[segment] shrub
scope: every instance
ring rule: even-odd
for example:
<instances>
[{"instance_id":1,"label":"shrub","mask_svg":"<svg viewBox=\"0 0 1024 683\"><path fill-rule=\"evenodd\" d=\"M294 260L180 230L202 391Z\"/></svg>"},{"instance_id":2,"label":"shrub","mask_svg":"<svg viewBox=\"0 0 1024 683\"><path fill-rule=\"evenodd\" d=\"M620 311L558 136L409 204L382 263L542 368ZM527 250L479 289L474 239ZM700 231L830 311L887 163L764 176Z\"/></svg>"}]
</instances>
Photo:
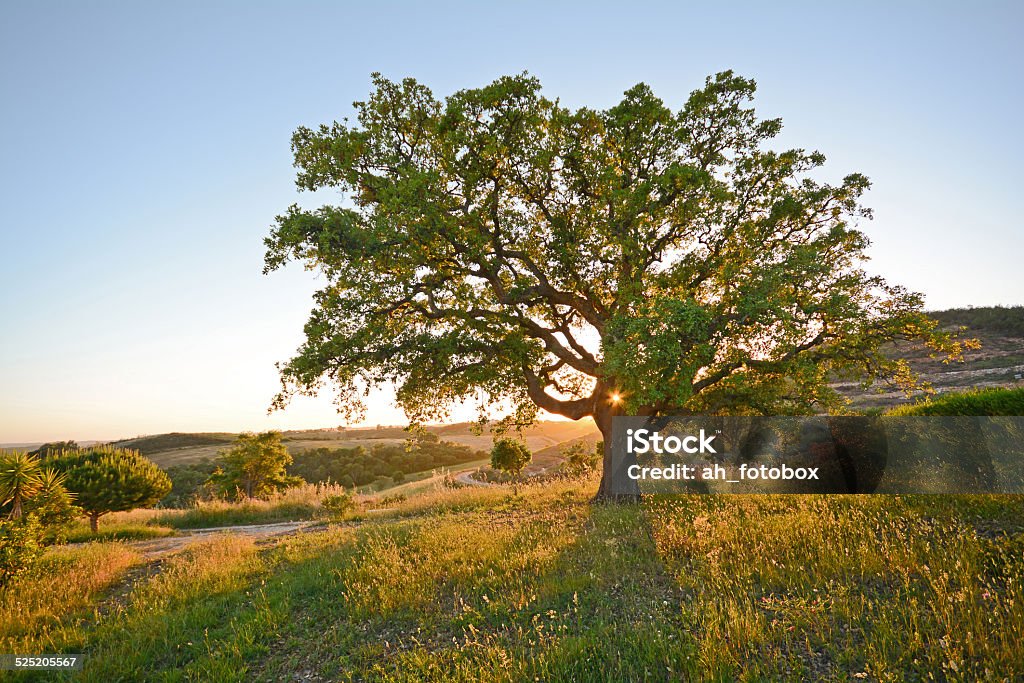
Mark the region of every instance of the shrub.
<instances>
[{"instance_id":1,"label":"shrub","mask_svg":"<svg viewBox=\"0 0 1024 683\"><path fill-rule=\"evenodd\" d=\"M573 442L562 450L562 454L565 459L563 467L565 473L571 476L581 476L594 470L599 460L601 451L596 447L582 440Z\"/></svg>"},{"instance_id":2,"label":"shrub","mask_svg":"<svg viewBox=\"0 0 1024 683\"><path fill-rule=\"evenodd\" d=\"M328 495L321 500L321 507L332 515L340 516L348 512L356 507L355 502L350 494L344 493Z\"/></svg>"},{"instance_id":3,"label":"shrub","mask_svg":"<svg viewBox=\"0 0 1024 683\"><path fill-rule=\"evenodd\" d=\"M1005 388L990 388L964 392L951 392L912 405L900 406L892 409L886 414L896 416L1024 416L1024 388L1009 389Z\"/></svg>"},{"instance_id":4,"label":"shrub","mask_svg":"<svg viewBox=\"0 0 1024 683\"><path fill-rule=\"evenodd\" d=\"M43 469L41 476L42 483L38 493L29 503L29 509L37 516L43 531L43 538L46 543L65 543L71 528L78 517L83 514L83 510L74 504L73 496L65 487L66 476L52 469Z\"/></svg>"},{"instance_id":5,"label":"shrub","mask_svg":"<svg viewBox=\"0 0 1024 683\"><path fill-rule=\"evenodd\" d=\"M34 514L30 513L19 519L0 520L0 586L7 584L11 579L31 569L40 557L42 548L42 528Z\"/></svg>"},{"instance_id":6,"label":"shrub","mask_svg":"<svg viewBox=\"0 0 1024 683\"><path fill-rule=\"evenodd\" d=\"M406 502L407 498L406 494L395 494L391 495L387 495L382 497L378 500L376 502L377 507L384 508L392 507L400 504Z\"/></svg>"}]
</instances>

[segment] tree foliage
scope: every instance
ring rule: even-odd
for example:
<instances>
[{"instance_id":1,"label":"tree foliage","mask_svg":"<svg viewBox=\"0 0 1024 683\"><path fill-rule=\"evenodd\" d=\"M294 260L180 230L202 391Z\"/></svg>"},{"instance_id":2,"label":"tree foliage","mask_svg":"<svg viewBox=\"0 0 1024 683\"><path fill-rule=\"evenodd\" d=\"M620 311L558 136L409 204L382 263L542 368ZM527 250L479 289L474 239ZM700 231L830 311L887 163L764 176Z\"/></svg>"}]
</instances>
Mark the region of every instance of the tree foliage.
<instances>
[{"instance_id":1,"label":"tree foliage","mask_svg":"<svg viewBox=\"0 0 1024 683\"><path fill-rule=\"evenodd\" d=\"M64 475L65 487L74 494L76 504L82 508L88 516L92 530L97 531L99 518L111 512L124 511L154 505L171 490L171 482L165 472L137 451L106 446L96 446L84 450L64 452L46 462Z\"/></svg>"},{"instance_id":2,"label":"tree foliage","mask_svg":"<svg viewBox=\"0 0 1024 683\"><path fill-rule=\"evenodd\" d=\"M0 514L13 520L23 519L27 515L31 515L35 521L26 527L39 530L38 543L63 543L66 539L68 530L76 517L82 513L81 509L74 505L73 497L65 487L65 476L44 464L36 456L16 451L0 451Z\"/></svg>"},{"instance_id":3,"label":"tree foliage","mask_svg":"<svg viewBox=\"0 0 1024 683\"><path fill-rule=\"evenodd\" d=\"M939 311L931 311L927 314L942 325L964 326L973 332L982 331L1019 337L1024 336L1024 306L975 307L963 309L951 309Z\"/></svg>"},{"instance_id":4,"label":"tree foliage","mask_svg":"<svg viewBox=\"0 0 1024 683\"><path fill-rule=\"evenodd\" d=\"M75 496L66 488L66 475L51 468L43 468L41 474L41 485L35 496L29 502L27 508L38 520L42 528L43 538L46 543L66 543L68 533L75 520L83 514L83 510L75 504Z\"/></svg>"},{"instance_id":5,"label":"tree foliage","mask_svg":"<svg viewBox=\"0 0 1024 683\"><path fill-rule=\"evenodd\" d=\"M492 467L517 477L521 474L526 465L532 460L532 453L527 445L521 441L507 438L496 440L491 452L491 463Z\"/></svg>"},{"instance_id":6,"label":"tree foliage","mask_svg":"<svg viewBox=\"0 0 1024 683\"><path fill-rule=\"evenodd\" d=\"M444 418L450 405L468 399L511 408L510 420L528 422L539 408L573 419L592 415L608 441L612 416L711 413L799 414L838 408L843 402L826 381L836 376L881 380L909 388L915 381L904 362L887 358L881 347L894 339L917 339L954 358L963 348L921 312L922 298L862 269L868 239L856 226L871 213L859 203L870 181L856 172L834 183L821 181L824 155L802 149L774 150L767 146L783 127L779 119L759 119L750 105L756 83L727 71L709 79L674 111L642 83L607 110L571 109L542 95L539 81L527 75L504 77L483 88L461 90L441 101L414 79L393 82L375 74L370 99L355 103L356 121L298 129L291 140L301 190L339 190L344 201L309 211L294 205L279 217L267 240L266 271L296 259L326 278L305 330L305 343L281 369L283 387L274 404L281 407L294 393L315 393L326 380L338 389L339 407L350 416L360 412L366 386L394 381L399 403L413 421Z\"/></svg>"},{"instance_id":7,"label":"tree foliage","mask_svg":"<svg viewBox=\"0 0 1024 683\"><path fill-rule=\"evenodd\" d=\"M239 495L249 498L264 498L275 492L303 483L301 478L288 475L286 469L292 462L292 457L283 443L281 432L270 431L261 433L241 433L234 446L220 457L218 470L211 476L211 480L219 489L222 494L230 496Z\"/></svg>"},{"instance_id":8,"label":"tree foliage","mask_svg":"<svg viewBox=\"0 0 1024 683\"><path fill-rule=\"evenodd\" d=\"M187 507L198 499L212 497L214 487L210 480L211 475L215 472L218 466L214 460L208 458L197 462L170 466L165 470L172 483L171 492L160 501L161 507L178 508Z\"/></svg>"}]
</instances>

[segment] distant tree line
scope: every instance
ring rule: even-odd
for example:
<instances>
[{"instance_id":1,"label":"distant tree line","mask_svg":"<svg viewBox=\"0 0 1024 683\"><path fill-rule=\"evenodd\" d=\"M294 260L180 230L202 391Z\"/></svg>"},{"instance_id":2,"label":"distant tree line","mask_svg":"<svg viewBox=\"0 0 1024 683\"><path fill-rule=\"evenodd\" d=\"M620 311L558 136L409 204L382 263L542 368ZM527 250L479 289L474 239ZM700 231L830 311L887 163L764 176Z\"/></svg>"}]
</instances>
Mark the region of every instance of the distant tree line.
<instances>
[{"instance_id":1,"label":"distant tree line","mask_svg":"<svg viewBox=\"0 0 1024 683\"><path fill-rule=\"evenodd\" d=\"M350 448L317 448L304 451L294 455L294 462L287 468L290 474L298 476L311 483L333 482L347 487L369 485L384 479L400 482L409 474L456 465L489 457L486 452L473 449L468 446L440 440L435 434L427 433L416 436L412 441L405 444L377 444L369 449L362 445Z\"/></svg>"},{"instance_id":2,"label":"distant tree line","mask_svg":"<svg viewBox=\"0 0 1024 683\"><path fill-rule=\"evenodd\" d=\"M929 312L928 315L944 326L963 326L975 331L985 331L1013 336L1024 336L1024 306L1013 306L1009 307L993 306L994 307L960 308Z\"/></svg>"},{"instance_id":3,"label":"distant tree line","mask_svg":"<svg viewBox=\"0 0 1024 683\"><path fill-rule=\"evenodd\" d=\"M175 508L186 507L194 502L196 498L213 497L213 488L206 485L219 466L215 459L203 459L199 461L187 464L173 465L165 469L172 483L172 488L170 493L160 501L160 507Z\"/></svg>"},{"instance_id":4,"label":"distant tree line","mask_svg":"<svg viewBox=\"0 0 1024 683\"><path fill-rule=\"evenodd\" d=\"M362 445L348 448L313 448L291 455L285 450L278 433L241 435L234 448L215 460L208 459L166 468L172 484L171 492L161 501L161 507L185 507L198 498L225 497L265 497L271 493L302 483L333 483L348 487L375 485L381 487L403 481L407 475L488 458L487 453L464 445L442 441L433 433L418 434L401 444L378 443L368 448ZM408 438L408 432L397 432Z\"/></svg>"}]
</instances>

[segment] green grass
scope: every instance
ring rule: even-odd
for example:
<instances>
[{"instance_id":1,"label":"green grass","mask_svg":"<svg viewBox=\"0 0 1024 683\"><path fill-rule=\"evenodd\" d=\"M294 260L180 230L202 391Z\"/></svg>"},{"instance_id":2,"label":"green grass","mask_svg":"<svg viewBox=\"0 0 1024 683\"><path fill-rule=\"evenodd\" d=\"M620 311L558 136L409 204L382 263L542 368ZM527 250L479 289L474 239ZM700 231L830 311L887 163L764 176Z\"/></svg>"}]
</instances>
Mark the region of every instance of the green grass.
<instances>
[{"instance_id":1,"label":"green grass","mask_svg":"<svg viewBox=\"0 0 1024 683\"><path fill-rule=\"evenodd\" d=\"M688 496L648 500L638 506L593 506L593 482L523 486L519 497L500 487L438 491L410 498L384 513L259 545L236 535L207 540L149 566L139 564L122 542L64 548L46 561L77 577L83 593L46 573L9 589L0 605L27 590L36 615L13 631L1 631L0 651L85 652L86 669L75 681L284 680L306 675L324 680L397 681L820 680L1015 680L1024 660L1024 498L1011 496Z\"/></svg>"},{"instance_id":2,"label":"green grass","mask_svg":"<svg viewBox=\"0 0 1024 683\"><path fill-rule=\"evenodd\" d=\"M307 485L289 489L264 500L253 499L237 502L217 500L200 502L188 508L137 509L129 512L112 513L100 519L98 535L92 535L84 524L76 525L69 537L70 542L108 539L141 540L174 534L178 530L275 523L279 522L334 518L335 514L323 508L322 499L343 493L345 489L332 485Z\"/></svg>"},{"instance_id":3,"label":"green grass","mask_svg":"<svg viewBox=\"0 0 1024 683\"><path fill-rule=\"evenodd\" d=\"M1009 389L1005 388L988 388L974 391L952 392L911 405L902 406L889 410L887 414L897 416L1024 416L1024 388Z\"/></svg>"},{"instance_id":4,"label":"green grass","mask_svg":"<svg viewBox=\"0 0 1024 683\"><path fill-rule=\"evenodd\" d=\"M86 522L82 521L77 522L69 531L67 539L68 543L75 544L96 541L108 541L121 540L125 541L140 540L145 540L175 535L175 529L163 525L126 522L102 523L101 517L101 525L97 533L93 533Z\"/></svg>"},{"instance_id":5,"label":"green grass","mask_svg":"<svg viewBox=\"0 0 1024 683\"><path fill-rule=\"evenodd\" d=\"M71 637L75 637L109 592L140 559L138 553L122 543L105 542L82 544L53 548L46 554L33 575L20 578L0 592L0 652L25 654L56 651Z\"/></svg>"}]
</instances>

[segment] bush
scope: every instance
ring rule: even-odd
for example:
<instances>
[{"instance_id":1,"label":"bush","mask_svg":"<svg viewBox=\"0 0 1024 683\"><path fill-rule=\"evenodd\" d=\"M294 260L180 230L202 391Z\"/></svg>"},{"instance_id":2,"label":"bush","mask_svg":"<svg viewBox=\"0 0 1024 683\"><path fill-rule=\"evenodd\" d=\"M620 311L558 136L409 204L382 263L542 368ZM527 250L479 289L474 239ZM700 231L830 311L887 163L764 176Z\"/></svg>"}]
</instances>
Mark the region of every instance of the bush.
<instances>
[{"instance_id":1,"label":"bush","mask_svg":"<svg viewBox=\"0 0 1024 683\"><path fill-rule=\"evenodd\" d=\"M0 586L7 584L11 579L30 570L36 563L41 555L43 530L36 516L30 513L19 519L0 520Z\"/></svg>"},{"instance_id":2,"label":"bush","mask_svg":"<svg viewBox=\"0 0 1024 683\"><path fill-rule=\"evenodd\" d=\"M596 469L603 449L603 442L595 446L581 440L570 444L562 450L562 454L565 459L563 466L565 473L571 476L582 476Z\"/></svg>"},{"instance_id":3,"label":"bush","mask_svg":"<svg viewBox=\"0 0 1024 683\"><path fill-rule=\"evenodd\" d=\"M352 496L346 493L328 495L321 500L321 507L332 515L337 516L343 515L356 507L355 501L353 500Z\"/></svg>"},{"instance_id":4,"label":"bush","mask_svg":"<svg viewBox=\"0 0 1024 683\"><path fill-rule=\"evenodd\" d=\"M407 496L403 494L394 494L392 495L387 495L382 497L376 501L376 506L380 508L386 508L396 506L407 501Z\"/></svg>"},{"instance_id":5,"label":"bush","mask_svg":"<svg viewBox=\"0 0 1024 683\"><path fill-rule=\"evenodd\" d=\"M991 388L965 392L951 392L915 404L893 408L886 414L894 416L1024 416L1024 389Z\"/></svg>"},{"instance_id":6,"label":"bush","mask_svg":"<svg viewBox=\"0 0 1024 683\"><path fill-rule=\"evenodd\" d=\"M82 509L74 504L73 496L65 487L65 476L51 469L44 469L41 474L41 487L38 493L29 503L29 509L37 516L42 528L44 542L61 544L67 542L68 534L74 523L83 513Z\"/></svg>"}]
</instances>

